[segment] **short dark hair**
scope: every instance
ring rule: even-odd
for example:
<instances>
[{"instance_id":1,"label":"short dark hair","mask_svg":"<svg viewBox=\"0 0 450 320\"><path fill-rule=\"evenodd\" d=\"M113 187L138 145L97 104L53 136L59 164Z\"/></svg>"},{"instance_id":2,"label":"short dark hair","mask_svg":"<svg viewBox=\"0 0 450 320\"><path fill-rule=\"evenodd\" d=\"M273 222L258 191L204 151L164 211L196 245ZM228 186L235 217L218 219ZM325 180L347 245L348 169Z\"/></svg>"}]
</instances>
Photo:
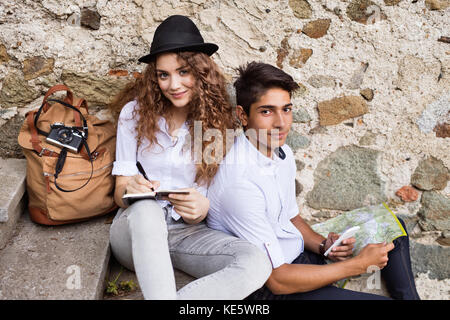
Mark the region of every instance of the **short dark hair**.
<instances>
[{"instance_id":1,"label":"short dark hair","mask_svg":"<svg viewBox=\"0 0 450 320\"><path fill-rule=\"evenodd\" d=\"M291 93L299 88L299 85L294 81L292 77L282 70L273 66L272 65L260 62L251 62L244 66L240 66L238 69L239 75L238 79L233 83L236 90L236 104L242 106L248 116L250 112L250 106L255 102L271 88L280 88L287 91L291 96Z\"/></svg>"}]
</instances>

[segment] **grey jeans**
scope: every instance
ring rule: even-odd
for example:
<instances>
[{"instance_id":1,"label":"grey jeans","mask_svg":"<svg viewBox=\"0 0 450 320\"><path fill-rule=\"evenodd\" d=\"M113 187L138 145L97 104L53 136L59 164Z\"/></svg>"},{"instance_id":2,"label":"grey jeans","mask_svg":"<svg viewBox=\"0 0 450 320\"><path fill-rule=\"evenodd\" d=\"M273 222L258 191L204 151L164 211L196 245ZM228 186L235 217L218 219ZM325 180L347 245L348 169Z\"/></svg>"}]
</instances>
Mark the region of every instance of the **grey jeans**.
<instances>
[{"instance_id":1,"label":"grey jeans","mask_svg":"<svg viewBox=\"0 0 450 320\"><path fill-rule=\"evenodd\" d=\"M137 278L145 299L189 299L193 300L202 299L208 300L221 299L243 299L264 285L272 270L271 264L266 254L249 242L226 234L222 232L208 228L204 222L194 225L185 224L182 219L175 221L169 214L167 208L162 208L155 200L142 200L133 204L115 217L110 230L110 242L113 255L126 268L136 272ZM183 287L177 293L173 267L192 275L198 279Z\"/></svg>"}]
</instances>

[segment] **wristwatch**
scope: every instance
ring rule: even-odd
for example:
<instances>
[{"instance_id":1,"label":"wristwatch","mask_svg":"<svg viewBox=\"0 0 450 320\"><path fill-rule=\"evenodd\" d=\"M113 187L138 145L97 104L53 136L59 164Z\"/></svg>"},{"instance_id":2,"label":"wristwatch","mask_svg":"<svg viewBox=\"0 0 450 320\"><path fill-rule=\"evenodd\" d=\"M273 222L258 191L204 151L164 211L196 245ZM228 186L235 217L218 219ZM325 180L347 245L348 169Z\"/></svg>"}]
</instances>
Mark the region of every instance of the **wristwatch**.
<instances>
[{"instance_id":1,"label":"wristwatch","mask_svg":"<svg viewBox=\"0 0 450 320\"><path fill-rule=\"evenodd\" d=\"M325 249L326 239L322 241L319 245L319 251L320 255L322 255L323 256L325 252Z\"/></svg>"}]
</instances>

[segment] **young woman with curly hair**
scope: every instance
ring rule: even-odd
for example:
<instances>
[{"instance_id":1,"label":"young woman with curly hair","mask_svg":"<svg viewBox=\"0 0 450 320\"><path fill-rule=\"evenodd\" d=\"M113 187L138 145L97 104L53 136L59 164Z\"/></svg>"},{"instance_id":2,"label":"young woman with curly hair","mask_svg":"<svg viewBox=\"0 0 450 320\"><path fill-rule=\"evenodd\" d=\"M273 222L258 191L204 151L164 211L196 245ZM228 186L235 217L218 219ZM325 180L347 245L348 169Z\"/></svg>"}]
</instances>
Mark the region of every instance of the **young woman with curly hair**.
<instances>
[{"instance_id":1,"label":"young woman with curly hair","mask_svg":"<svg viewBox=\"0 0 450 320\"><path fill-rule=\"evenodd\" d=\"M203 141L202 134L212 129L226 137L226 129L235 129L237 125L229 102L224 78L218 67L210 57L218 48L215 44L205 43L194 23L187 17L176 15L166 19L156 29L149 54L138 60L147 64L143 74L120 93L112 105L113 111L118 115L116 159L112 173L116 176L115 201L121 207L111 226L110 239L112 253L119 262L127 268L135 271L145 299L243 299L262 286L270 275L271 265L266 255L254 245L216 230L209 229L204 221L209 208L207 188L218 170L219 164L226 152L226 139L222 139L222 150L215 152L217 148L210 148L215 141ZM182 189L189 194L172 194L160 200L140 200L128 206L121 199L125 193L149 192L158 189ZM197 278L177 292L173 266ZM148 176L148 181L140 174L136 165L139 160ZM213 150L210 155L214 161L204 156L207 150ZM196 132L198 126L202 127L200 141Z\"/></svg>"}]
</instances>

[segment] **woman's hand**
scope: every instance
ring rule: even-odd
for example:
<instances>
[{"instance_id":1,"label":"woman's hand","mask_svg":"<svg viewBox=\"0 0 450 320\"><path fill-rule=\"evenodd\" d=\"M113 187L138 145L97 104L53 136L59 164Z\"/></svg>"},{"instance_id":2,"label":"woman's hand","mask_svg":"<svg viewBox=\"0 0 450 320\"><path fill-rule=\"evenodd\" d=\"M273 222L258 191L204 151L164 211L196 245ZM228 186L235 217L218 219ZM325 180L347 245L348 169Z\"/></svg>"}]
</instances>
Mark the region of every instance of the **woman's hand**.
<instances>
[{"instance_id":1,"label":"woman's hand","mask_svg":"<svg viewBox=\"0 0 450 320\"><path fill-rule=\"evenodd\" d=\"M206 216L209 209L209 200L194 188L186 188L184 189L178 189L181 191L189 191L189 194L169 194L168 197L163 197L164 200L170 201L173 206L175 211L181 216L186 223L191 224L195 224L203 220Z\"/></svg>"},{"instance_id":2,"label":"woman's hand","mask_svg":"<svg viewBox=\"0 0 450 320\"><path fill-rule=\"evenodd\" d=\"M160 182L158 181L150 181L144 178L142 175L139 174L134 176L129 179L125 189L127 194L134 193L142 193L151 192L155 190L160 186Z\"/></svg>"},{"instance_id":3,"label":"woman's hand","mask_svg":"<svg viewBox=\"0 0 450 320\"><path fill-rule=\"evenodd\" d=\"M355 237L351 237L342 241L340 245L332 249L332 251L328 254L328 258L334 261L342 261L348 259L352 257L353 248L356 241ZM334 242L339 238L339 234L337 234L332 232L328 234L327 240L325 246L325 251L329 249Z\"/></svg>"}]
</instances>

